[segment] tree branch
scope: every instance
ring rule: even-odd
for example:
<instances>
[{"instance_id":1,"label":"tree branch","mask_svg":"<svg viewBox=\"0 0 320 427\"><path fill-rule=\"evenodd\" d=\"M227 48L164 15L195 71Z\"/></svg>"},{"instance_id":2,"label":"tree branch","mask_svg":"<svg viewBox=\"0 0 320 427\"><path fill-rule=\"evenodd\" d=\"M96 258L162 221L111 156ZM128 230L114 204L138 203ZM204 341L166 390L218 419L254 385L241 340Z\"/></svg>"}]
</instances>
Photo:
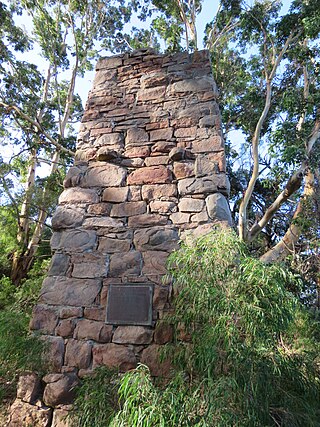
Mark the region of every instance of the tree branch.
<instances>
[{"instance_id":1,"label":"tree branch","mask_svg":"<svg viewBox=\"0 0 320 427\"><path fill-rule=\"evenodd\" d=\"M4 107L8 112L12 111L16 114L17 114L28 122L32 125L53 145L59 150L64 152L72 156L74 156L74 152L66 148L55 140L42 128L41 124L34 120L28 115L23 112L20 108L14 105L9 105L4 103L0 101L0 106Z\"/></svg>"},{"instance_id":2,"label":"tree branch","mask_svg":"<svg viewBox=\"0 0 320 427\"><path fill-rule=\"evenodd\" d=\"M239 236L241 240L246 240L247 236L247 209L257 180L259 175L259 145L262 128L270 109L271 103L272 89L271 85L281 61L288 48L295 37L292 31L291 32L277 58L269 75L266 75L266 95L264 108L257 123L252 141L253 171L239 209Z\"/></svg>"}]
</instances>

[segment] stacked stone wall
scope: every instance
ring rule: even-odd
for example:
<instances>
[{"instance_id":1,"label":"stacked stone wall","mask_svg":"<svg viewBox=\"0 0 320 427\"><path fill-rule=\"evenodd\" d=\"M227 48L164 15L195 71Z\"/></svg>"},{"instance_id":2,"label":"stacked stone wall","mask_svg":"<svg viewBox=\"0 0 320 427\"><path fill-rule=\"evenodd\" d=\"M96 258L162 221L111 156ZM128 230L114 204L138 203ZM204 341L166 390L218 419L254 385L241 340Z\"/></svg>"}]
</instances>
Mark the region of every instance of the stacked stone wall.
<instances>
[{"instance_id":1,"label":"stacked stone wall","mask_svg":"<svg viewBox=\"0 0 320 427\"><path fill-rule=\"evenodd\" d=\"M74 386L75 377L85 375L99 365L115 366L124 371L135 367L139 361L149 365L153 375L166 375L169 366L167 362L160 364L157 358L159 347L172 340L172 330L162 320L170 306L171 282L164 280L167 256L178 247L179 240L191 232L197 235L209 231L216 222L232 222L227 200L229 189L226 173L224 144L217 98L217 89L211 74L210 60L207 51L169 55L159 55L147 49L131 53L102 59L98 62L93 87L89 95L79 134L74 165L70 168L64 183L65 187L52 221L54 232L51 242L53 256L48 276L44 281L39 301L33 312L31 329L40 332L49 345L53 374L46 376L45 403L51 406L63 403L49 393L55 383L68 381ZM153 291L152 326L114 325L105 323L108 291L111 284L131 284L151 283Z\"/></svg>"}]
</instances>

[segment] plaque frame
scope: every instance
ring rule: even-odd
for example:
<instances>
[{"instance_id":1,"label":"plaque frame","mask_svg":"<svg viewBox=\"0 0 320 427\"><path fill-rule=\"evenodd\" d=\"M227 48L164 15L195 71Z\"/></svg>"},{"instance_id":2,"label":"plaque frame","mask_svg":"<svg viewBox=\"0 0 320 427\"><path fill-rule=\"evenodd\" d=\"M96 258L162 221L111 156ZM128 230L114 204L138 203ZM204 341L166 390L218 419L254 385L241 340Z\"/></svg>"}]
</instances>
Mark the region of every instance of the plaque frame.
<instances>
[{"instance_id":1,"label":"plaque frame","mask_svg":"<svg viewBox=\"0 0 320 427\"><path fill-rule=\"evenodd\" d=\"M153 284L147 283L129 283L125 284L110 284L109 287L108 292L105 323L118 326L122 325L131 326L152 326L153 324L152 314L153 310ZM122 307L120 309L117 305L122 303ZM134 302L134 298L136 298L135 304Z\"/></svg>"}]
</instances>

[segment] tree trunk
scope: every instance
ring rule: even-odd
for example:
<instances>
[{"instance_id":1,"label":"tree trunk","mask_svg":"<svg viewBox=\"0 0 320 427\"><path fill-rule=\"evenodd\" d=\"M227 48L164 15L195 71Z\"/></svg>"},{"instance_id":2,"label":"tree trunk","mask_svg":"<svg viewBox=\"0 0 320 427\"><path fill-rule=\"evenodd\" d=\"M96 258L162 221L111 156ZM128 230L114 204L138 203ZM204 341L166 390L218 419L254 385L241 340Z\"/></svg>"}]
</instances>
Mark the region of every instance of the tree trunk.
<instances>
[{"instance_id":1,"label":"tree trunk","mask_svg":"<svg viewBox=\"0 0 320 427\"><path fill-rule=\"evenodd\" d=\"M35 258L35 256L41 240L41 237L47 216L44 204L50 189L47 185L43 190L42 199L42 205L39 209L39 212L37 222L31 238L28 245L23 252L17 253L13 260L11 274L11 279L15 286L19 286L24 278L26 278L31 268ZM57 170L60 157L60 153L58 150L53 156L49 176L50 176Z\"/></svg>"},{"instance_id":2,"label":"tree trunk","mask_svg":"<svg viewBox=\"0 0 320 427\"><path fill-rule=\"evenodd\" d=\"M305 185L303 194L298 204L292 220L291 224L289 228L282 239L272 248L259 258L265 263L270 263L282 260L294 252L295 247L300 237L302 230L298 220L304 218L304 201L308 198L314 198L316 193L315 184L315 178L314 174L310 171L308 171L305 181Z\"/></svg>"}]
</instances>

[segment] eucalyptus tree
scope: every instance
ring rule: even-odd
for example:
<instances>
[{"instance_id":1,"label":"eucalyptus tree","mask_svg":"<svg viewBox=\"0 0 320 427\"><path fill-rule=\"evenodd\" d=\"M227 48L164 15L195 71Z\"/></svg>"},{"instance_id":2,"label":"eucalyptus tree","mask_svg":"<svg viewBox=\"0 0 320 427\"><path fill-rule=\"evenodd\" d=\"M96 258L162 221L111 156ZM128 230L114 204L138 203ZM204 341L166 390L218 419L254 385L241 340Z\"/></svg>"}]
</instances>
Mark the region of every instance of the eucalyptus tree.
<instances>
[{"instance_id":1,"label":"eucalyptus tree","mask_svg":"<svg viewBox=\"0 0 320 427\"><path fill-rule=\"evenodd\" d=\"M165 51L171 52L183 50L192 51L198 49L197 18L202 9L202 4L204 0L132 0L131 5L137 13L138 17L141 22L148 20L149 25L147 29L143 28L135 29L134 27L132 36L124 35L128 42L128 48L136 47L136 42L140 40L140 47L142 42L160 49L161 44L159 40L163 42Z\"/></svg>"},{"instance_id":2,"label":"eucalyptus tree","mask_svg":"<svg viewBox=\"0 0 320 427\"><path fill-rule=\"evenodd\" d=\"M52 203L56 197L53 193L61 181L61 172L70 162L74 153L75 143L75 130L73 125L79 120L82 110L82 104L80 98L75 92L76 79L92 68L92 61L98 54L98 48L111 47L116 34L123 29L124 24L129 21L132 9L125 5L125 0L101 1L79 0L80 1L23 0L14 5L6 6L1 2L1 12L5 17L5 25L2 30L1 46L6 54L1 64L0 111L2 118L1 137L4 144L15 144L19 152L10 163L1 162L2 172L1 184L8 201L8 205L16 214L17 227L16 238L16 247L13 254L11 277L14 283L18 284L26 276L35 257ZM38 50L47 69L44 74L30 61L18 57L17 51L31 48L32 42L34 49ZM32 33L30 37L14 24L14 14L20 14L32 22ZM14 193L12 176L15 172L23 176L24 187L20 194ZM41 162L49 163L49 171L46 179L38 179L37 169Z\"/></svg>"},{"instance_id":3,"label":"eucalyptus tree","mask_svg":"<svg viewBox=\"0 0 320 427\"><path fill-rule=\"evenodd\" d=\"M236 206L239 210L238 215L239 234L241 239L251 243L258 240L261 245L261 232L268 237L261 259L266 262L280 260L293 253L300 238L310 227L311 221L315 236L319 236L319 148L320 126L319 93L320 78L319 73L320 52L318 47L320 28L320 1L294 0L287 14L281 16L281 2L271 0L257 1L250 9L240 0L224 0L217 16L207 28L206 42L212 53L214 73L220 87L223 118L226 132L235 129L241 130L246 137L246 146L252 156L251 168L237 172L240 199ZM234 146L232 153L236 155Z\"/></svg>"}]
</instances>

